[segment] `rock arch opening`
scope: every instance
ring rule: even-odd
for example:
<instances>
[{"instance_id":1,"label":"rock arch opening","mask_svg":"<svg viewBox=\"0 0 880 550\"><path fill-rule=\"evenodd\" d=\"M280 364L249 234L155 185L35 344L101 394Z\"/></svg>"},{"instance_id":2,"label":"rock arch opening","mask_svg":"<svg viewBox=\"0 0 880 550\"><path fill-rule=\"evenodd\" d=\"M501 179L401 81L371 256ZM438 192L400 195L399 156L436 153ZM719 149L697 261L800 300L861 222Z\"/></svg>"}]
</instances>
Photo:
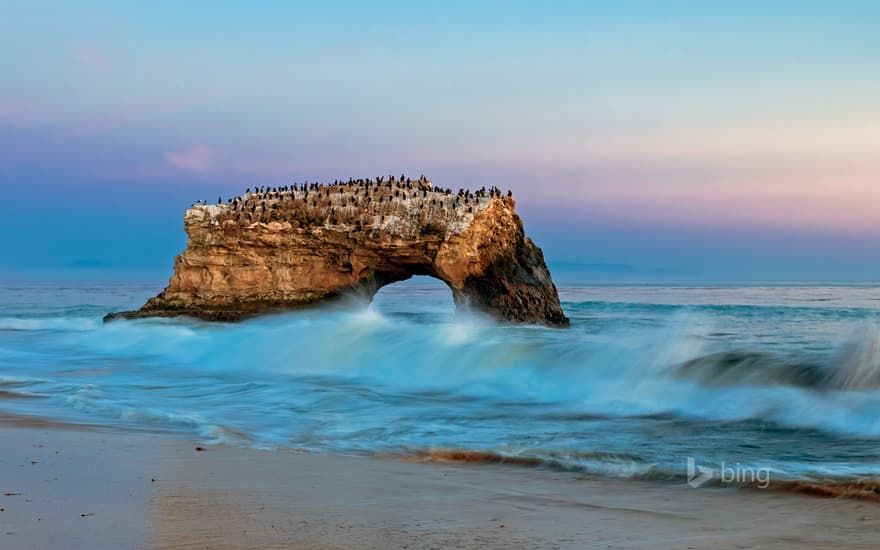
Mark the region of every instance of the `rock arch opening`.
<instances>
[{"instance_id":1,"label":"rock arch opening","mask_svg":"<svg viewBox=\"0 0 880 550\"><path fill-rule=\"evenodd\" d=\"M406 280L388 284L380 288L373 298L370 308L375 310L384 315L409 318L417 320L447 320L454 317L456 310L452 289L443 281L435 277L424 275L417 275Z\"/></svg>"}]
</instances>

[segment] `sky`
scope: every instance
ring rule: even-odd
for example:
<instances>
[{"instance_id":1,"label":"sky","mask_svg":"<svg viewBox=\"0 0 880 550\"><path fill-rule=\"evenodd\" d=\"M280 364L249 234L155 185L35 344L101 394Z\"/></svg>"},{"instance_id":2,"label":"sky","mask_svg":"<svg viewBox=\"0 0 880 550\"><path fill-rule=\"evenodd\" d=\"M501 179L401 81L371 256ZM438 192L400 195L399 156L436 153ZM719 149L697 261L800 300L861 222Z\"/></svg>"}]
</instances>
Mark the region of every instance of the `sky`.
<instances>
[{"instance_id":1,"label":"sky","mask_svg":"<svg viewBox=\"0 0 880 550\"><path fill-rule=\"evenodd\" d=\"M0 230L5 237L0 274L141 268L166 278L186 242L181 214L193 201L241 193L246 187L395 173L424 174L444 188L495 186L512 189L527 229L560 277L623 280L807 281L879 281L880 271L880 3L872 1L568 1L322 2L36 1L0 0Z\"/></svg>"}]
</instances>

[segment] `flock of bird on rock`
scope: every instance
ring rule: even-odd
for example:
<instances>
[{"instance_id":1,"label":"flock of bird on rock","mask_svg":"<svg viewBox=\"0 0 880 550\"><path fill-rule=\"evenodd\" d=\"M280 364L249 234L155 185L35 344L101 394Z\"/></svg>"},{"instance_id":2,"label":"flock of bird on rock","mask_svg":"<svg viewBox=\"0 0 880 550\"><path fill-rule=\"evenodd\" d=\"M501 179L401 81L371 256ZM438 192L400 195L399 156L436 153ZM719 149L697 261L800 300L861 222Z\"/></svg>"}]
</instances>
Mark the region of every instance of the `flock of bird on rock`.
<instances>
[{"instance_id":1,"label":"flock of bird on rock","mask_svg":"<svg viewBox=\"0 0 880 550\"><path fill-rule=\"evenodd\" d=\"M331 184L307 182L275 187L248 188L243 195L227 200L225 217L242 222L253 222L280 219L296 219L308 225L319 223L325 214L330 224L354 218L357 211L365 207L371 210L387 207L412 199L413 203L406 205L429 214L437 210L458 212L460 207L465 207L462 211L471 213L486 199L502 196L502 192L498 187L482 188L476 191L461 189L456 193L449 189L435 187L422 175L415 181L402 174L398 180L393 176L362 179L336 180ZM201 200L192 206L209 204ZM380 222L384 219L385 213L377 216ZM218 198L217 205L223 205L222 198ZM508 191L506 195L511 198L512 193Z\"/></svg>"}]
</instances>

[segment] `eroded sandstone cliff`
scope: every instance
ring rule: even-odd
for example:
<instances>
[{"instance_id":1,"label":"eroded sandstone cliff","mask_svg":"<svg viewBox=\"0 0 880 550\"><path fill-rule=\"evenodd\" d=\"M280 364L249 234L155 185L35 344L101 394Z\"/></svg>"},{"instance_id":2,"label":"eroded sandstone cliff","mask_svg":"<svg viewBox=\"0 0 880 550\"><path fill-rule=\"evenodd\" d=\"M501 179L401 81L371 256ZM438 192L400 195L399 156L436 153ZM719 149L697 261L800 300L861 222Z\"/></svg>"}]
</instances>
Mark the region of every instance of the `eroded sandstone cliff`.
<instances>
[{"instance_id":1,"label":"eroded sandstone cliff","mask_svg":"<svg viewBox=\"0 0 880 550\"><path fill-rule=\"evenodd\" d=\"M173 275L167 288L137 311L112 314L107 318L184 315L213 320L235 320L267 311L289 309L349 294L371 298L382 286L418 275L430 275L443 281L451 288L456 306L474 308L508 321L563 326L568 324L540 249L526 236L513 199L496 190L471 192L436 189L428 180L409 181L376 179L326 185L310 184L250 192L221 205L195 205L185 213L185 228L189 238L187 249L176 258Z\"/></svg>"}]
</instances>

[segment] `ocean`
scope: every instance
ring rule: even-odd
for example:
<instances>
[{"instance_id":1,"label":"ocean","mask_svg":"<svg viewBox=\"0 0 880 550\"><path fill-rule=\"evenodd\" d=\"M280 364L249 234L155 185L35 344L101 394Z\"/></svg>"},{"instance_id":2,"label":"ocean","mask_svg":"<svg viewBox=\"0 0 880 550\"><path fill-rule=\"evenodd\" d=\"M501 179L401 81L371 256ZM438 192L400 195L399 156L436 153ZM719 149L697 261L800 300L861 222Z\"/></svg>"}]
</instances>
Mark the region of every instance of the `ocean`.
<instances>
[{"instance_id":1,"label":"ocean","mask_svg":"<svg viewBox=\"0 0 880 550\"><path fill-rule=\"evenodd\" d=\"M498 325L477 315L455 312L449 291L440 282L419 280L385 287L373 303L314 309L258 318L238 324L216 324L184 319L101 322L105 312L137 308L165 283L5 282L0 287L0 413L35 415L112 429L191 436L209 445L221 443L269 449L290 448L322 453L464 457L578 471L585 475L686 482L696 465L716 471L764 472L781 481L874 482L880 475L880 286L566 286L559 289L564 308L572 323L569 329Z\"/></svg>"}]
</instances>

